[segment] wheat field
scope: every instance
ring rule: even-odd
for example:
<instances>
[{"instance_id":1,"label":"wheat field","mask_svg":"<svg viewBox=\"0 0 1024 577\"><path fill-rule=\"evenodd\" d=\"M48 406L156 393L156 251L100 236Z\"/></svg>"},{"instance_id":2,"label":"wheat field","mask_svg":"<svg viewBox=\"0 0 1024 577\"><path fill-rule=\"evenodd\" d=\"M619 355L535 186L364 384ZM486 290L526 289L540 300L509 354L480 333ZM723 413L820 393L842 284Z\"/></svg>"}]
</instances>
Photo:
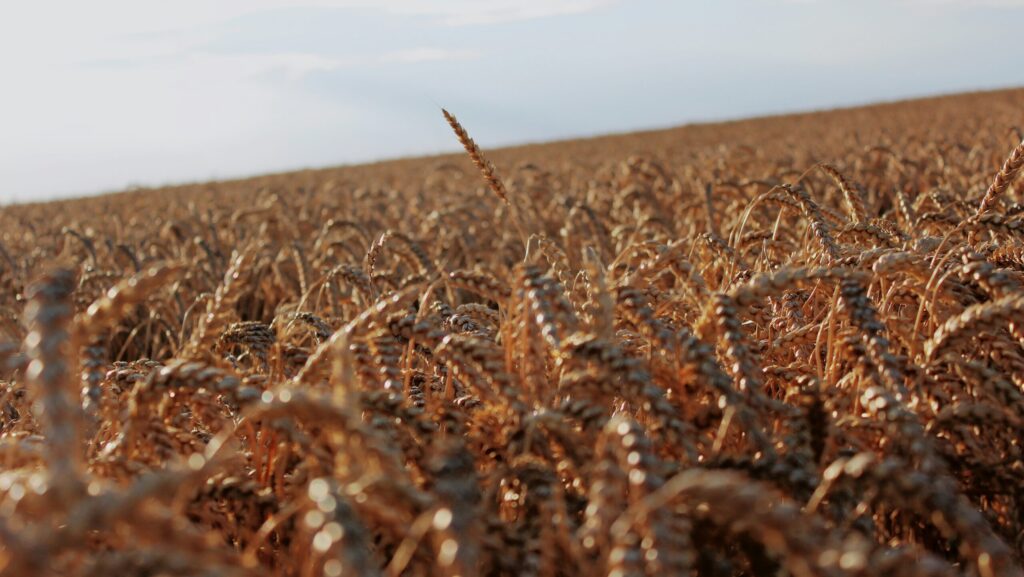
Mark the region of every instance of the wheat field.
<instances>
[{"instance_id":1,"label":"wheat field","mask_svg":"<svg viewBox=\"0 0 1024 577\"><path fill-rule=\"evenodd\" d=\"M15 206L0 209L0 460L0 573L13 576L247 576L704 575L1020 576L1024 551L1024 196L1023 90L1006 90L481 152L455 116L439 110L437 121L468 153Z\"/></svg>"}]
</instances>

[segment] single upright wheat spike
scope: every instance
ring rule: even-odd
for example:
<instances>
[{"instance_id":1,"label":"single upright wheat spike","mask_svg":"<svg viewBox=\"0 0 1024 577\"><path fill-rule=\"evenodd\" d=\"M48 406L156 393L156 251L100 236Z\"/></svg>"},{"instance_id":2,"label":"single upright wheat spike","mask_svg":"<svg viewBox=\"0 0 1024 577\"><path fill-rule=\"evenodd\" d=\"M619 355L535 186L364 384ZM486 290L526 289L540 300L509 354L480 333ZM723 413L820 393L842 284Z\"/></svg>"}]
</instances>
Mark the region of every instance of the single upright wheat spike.
<instances>
[{"instance_id":1,"label":"single upright wheat spike","mask_svg":"<svg viewBox=\"0 0 1024 577\"><path fill-rule=\"evenodd\" d=\"M484 157L478 146L465 129L452 114L442 108L444 117L453 130L473 162L481 172L491 189L506 205L510 205L508 194L503 183L497 174L494 165Z\"/></svg>"}]
</instances>

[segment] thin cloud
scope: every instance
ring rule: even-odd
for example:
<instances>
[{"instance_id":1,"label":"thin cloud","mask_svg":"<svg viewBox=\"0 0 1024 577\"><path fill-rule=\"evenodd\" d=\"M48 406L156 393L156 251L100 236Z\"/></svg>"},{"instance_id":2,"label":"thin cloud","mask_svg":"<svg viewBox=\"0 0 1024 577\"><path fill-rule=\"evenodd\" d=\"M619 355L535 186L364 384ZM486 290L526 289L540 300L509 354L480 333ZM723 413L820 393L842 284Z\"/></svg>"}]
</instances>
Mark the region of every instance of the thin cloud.
<instances>
[{"instance_id":1,"label":"thin cloud","mask_svg":"<svg viewBox=\"0 0 1024 577\"><path fill-rule=\"evenodd\" d=\"M419 47L410 49L385 52L374 55L354 56L328 56L323 54L307 52L251 53L217 54L199 50L179 53L169 57L139 57L84 60L80 63L84 68L102 70L160 68L175 75L188 76L205 73L244 80L258 80L262 78L299 80L311 74L329 72L368 65L412 64L447 61L463 61L477 58L482 54L476 51L443 49L432 47Z\"/></svg>"},{"instance_id":2,"label":"thin cloud","mask_svg":"<svg viewBox=\"0 0 1024 577\"><path fill-rule=\"evenodd\" d=\"M616 0L563 0L557 1L543 0L541 1L506 1L478 2L454 2L451 8L434 12L445 25L456 26L486 25L546 18L560 16L578 15L593 11L614 4Z\"/></svg>"},{"instance_id":3,"label":"thin cloud","mask_svg":"<svg viewBox=\"0 0 1024 577\"><path fill-rule=\"evenodd\" d=\"M487 25L582 14L615 4L621 0L491 0L484 2L477 0L445 0L430 2L418 0L309 0L297 3L283 0L259 0L238 4L238 9L248 11L301 7L361 8L378 9L392 14L425 16L436 18L442 25L455 26Z\"/></svg>"},{"instance_id":4,"label":"thin cloud","mask_svg":"<svg viewBox=\"0 0 1024 577\"><path fill-rule=\"evenodd\" d=\"M436 61L457 60L466 60L475 58L479 56L479 52L473 51L456 51L437 48L423 47L392 52L384 54L380 57L380 61L386 63L392 62L397 63L416 63Z\"/></svg>"}]
</instances>

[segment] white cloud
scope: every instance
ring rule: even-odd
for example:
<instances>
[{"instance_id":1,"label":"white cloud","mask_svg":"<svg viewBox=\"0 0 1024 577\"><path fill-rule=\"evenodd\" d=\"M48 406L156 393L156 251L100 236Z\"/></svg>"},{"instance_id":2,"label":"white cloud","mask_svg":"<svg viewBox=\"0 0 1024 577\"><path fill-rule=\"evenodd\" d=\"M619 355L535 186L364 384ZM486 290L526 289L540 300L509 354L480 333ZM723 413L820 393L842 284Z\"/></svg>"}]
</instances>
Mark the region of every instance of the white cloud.
<instances>
[{"instance_id":1,"label":"white cloud","mask_svg":"<svg viewBox=\"0 0 1024 577\"><path fill-rule=\"evenodd\" d=\"M585 13L614 3L619 0L435 0L428 2L421 0L308 0L297 2L282 0L233 1L226 2L247 10L293 7L297 5L309 6L374 8L397 14L433 16L444 24L456 26L489 24Z\"/></svg>"},{"instance_id":2,"label":"white cloud","mask_svg":"<svg viewBox=\"0 0 1024 577\"><path fill-rule=\"evenodd\" d=\"M465 60L477 57L479 53L475 51L456 51L437 48L423 47L386 53L379 58L380 62L412 63L451 60Z\"/></svg>"},{"instance_id":3,"label":"white cloud","mask_svg":"<svg viewBox=\"0 0 1024 577\"><path fill-rule=\"evenodd\" d=\"M126 73L147 76L143 70L158 70L164 74L181 78L214 77L236 79L240 81L255 80L271 75L277 83L281 79L298 80L312 73L326 72L367 65L410 64L456 60L470 60L480 56L481 52L466 50L450 50L433 47L417 47L410 49L385 52L375 55L340 57L308 52L234 53L226 54L205 52L200 50L178 54L171 57L152 56L108 59L95 59L83 62L87 68L97 70L120 70Z\"/></svg>"},{"instance_id":4,"label":"white cloud","mask_svg":"<svg viewBox=\"0 0 1024 577\"><path fill-rule=\"evenodd\" d=\"M178 70L182 72L205 70L212 74L226 74L242 79L257 77L269 73L280 73L289 78L296 79L311 73L335 70L351 66L358 63L358 59L330 57L314 53L284 52L263 54L258 53L222 55L218 54L198 53L189 54L182 62L188 70Z\"/></svg>"},{"instance_id":5,"label":"white cloud","mask_svg":"<svg viewBox=\"0 0 1024 577\"><path fill-rule=\"evenodd\" d=\"M492 24L585 13L614 3L615 0L494 0L486 2L465 0L435 3L431 6L421 2L394 2L390 9L395 11L433 15L438 17L447 25L458 26Z\"/></svg>"}]
</instances>

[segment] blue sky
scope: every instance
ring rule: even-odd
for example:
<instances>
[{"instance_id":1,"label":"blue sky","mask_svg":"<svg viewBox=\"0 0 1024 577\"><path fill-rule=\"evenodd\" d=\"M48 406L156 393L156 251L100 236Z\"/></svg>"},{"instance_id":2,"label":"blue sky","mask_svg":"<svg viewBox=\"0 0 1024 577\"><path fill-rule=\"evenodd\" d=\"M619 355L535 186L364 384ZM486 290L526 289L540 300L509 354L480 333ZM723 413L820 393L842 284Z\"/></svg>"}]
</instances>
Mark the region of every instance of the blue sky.
<instances>
[{"instance_id":1,"label":"blue sky","mask_svg":"<svg viewBox=\"0 0 1024 577\"><path fill-rule=\"evenodd\" d=\"M92 0L33 0L0 6L0 201L31 200L118 190L130 186L193 181L453 150L457 147L438 110L443 105L457 114L481 145L490 146L868 102L919 95L1024 84L1019 46L1024 23L1024 0L305 0Z\"/></svg>"}]
</instances>

